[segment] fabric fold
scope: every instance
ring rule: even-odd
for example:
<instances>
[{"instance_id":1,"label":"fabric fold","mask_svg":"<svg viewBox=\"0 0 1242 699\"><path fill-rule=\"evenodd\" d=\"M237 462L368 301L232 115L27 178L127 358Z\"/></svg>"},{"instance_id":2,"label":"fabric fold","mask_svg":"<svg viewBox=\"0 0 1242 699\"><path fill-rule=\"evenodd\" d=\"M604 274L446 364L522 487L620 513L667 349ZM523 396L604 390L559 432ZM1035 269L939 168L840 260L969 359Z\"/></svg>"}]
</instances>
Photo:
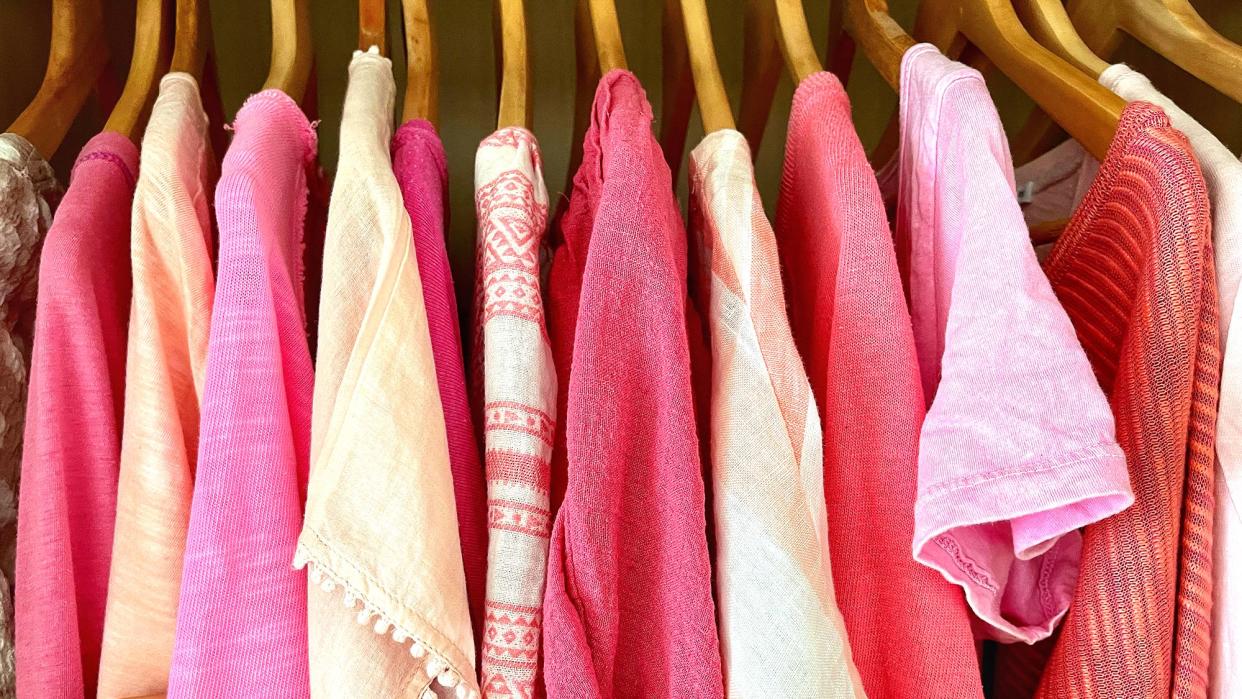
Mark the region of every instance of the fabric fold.
<instances>
[{"instance_id":1,"label":"fabric fold","mask_svg":"<svg viewBox=\"0 0 1242 699\"><path fill-rule=\"evenodd\" d=\"M298 539L295 566L310 566L312 583L308 605L312 694L326 696L427 696L435 686L476 694L475 662L445 425L411 225L389 157L395 90L390 61L375 50L354 52L342 121L340 160L331 200L325 246L311 448L313 465L304 525Z\"/></svg>"}]
</instances>

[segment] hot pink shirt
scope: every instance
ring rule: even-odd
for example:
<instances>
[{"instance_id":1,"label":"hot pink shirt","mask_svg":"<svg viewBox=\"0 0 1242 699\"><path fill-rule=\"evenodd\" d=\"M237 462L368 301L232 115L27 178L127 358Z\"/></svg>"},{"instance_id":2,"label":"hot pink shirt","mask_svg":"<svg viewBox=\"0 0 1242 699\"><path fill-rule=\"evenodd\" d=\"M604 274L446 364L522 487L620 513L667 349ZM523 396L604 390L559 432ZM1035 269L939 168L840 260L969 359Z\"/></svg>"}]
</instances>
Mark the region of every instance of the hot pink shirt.
<instances>
[{"instance_id":1,"label":"hot pink shirt","mask_svg":"<svg viewBox=\"0 0 1242 699\"><path fill-rule=\"evenodd\" d=\"M95 696L115 517L131 280L129 255L130 217L139 150L126 136L106 131L91 139L76 160L69 188L58 209L42 251L18 513L15 595L17 686L19 695L32 697Z\"/></svg>"},{"instance_id":2,"label":"hot pink shirt","mask_svg":"<svg viewBox=\"0 0 1242 699\"><path fill-rule=\"evenodd\" d=\"M563 424L568 466L567 490L553 526L544 608L545 680L549 696L600 697L660 696L721 697L723 690L706 535L704 491L691 390L686 318L686 236L663 155L651 132L652 113L641 86L631 73L614 69L600 80L568 210L565 214L549 282L550 329L560 382L569 383Z\"/></svg>"},{"instance_id":3,"label":"hot pink shirt","mask_svg":"<svg viewBox=\"0 0 1242 699\"><path fill-rule=\"evenodd\" d=\"M1048 636L1067 611L1077 581L1082 543L1079 528L1119 512L1134 502L1124 455L1117 443L1111 410L1070 322L1038 264L1018 203L1006 138L980 73L946 58L930 43L909 49L902 62L900 176L896 226L897 253L904 270L928 413L921 432L914 541L914 557L962 587L977 618L976 633L982 637L1030 643Z\"/></svg>"},{"instance_id":4,"label":"hot pink shirt","mask_svg":"<svg viewBox=\"0 0 1242 699\"><path fill-rule=\"evenodd\" d=\"M313 373L306 339L301 260L308 173L315 156L316 136L305 116L291 98L276 89L252 95L236 116L232 143L223 162L215 197L220 239L219 268L208 351L197 471L185 552L169 697L226 696L305 696L309 693L306 573L291 566L302 521L307 486Z\"/></svg>"}]
</instances>

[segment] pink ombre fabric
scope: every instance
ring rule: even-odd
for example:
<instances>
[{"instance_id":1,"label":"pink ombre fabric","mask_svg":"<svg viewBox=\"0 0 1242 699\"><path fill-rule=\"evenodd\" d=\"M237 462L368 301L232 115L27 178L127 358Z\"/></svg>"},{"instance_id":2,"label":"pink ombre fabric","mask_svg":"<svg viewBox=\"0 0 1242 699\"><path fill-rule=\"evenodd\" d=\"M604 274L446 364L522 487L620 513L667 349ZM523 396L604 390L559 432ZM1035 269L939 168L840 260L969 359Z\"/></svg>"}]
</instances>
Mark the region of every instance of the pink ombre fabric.
<instances>
[{"instance_id":1,"label":"pink ombre fabric","mask_svg":"<svg viewBox=\"0 0 1242 699\"><path fill-rule=\"evenodd\" d=\"M413 229L413 237L441 403L443 408L456 505L457 523L466 578L466 586L472 627L476 645L480 643L483 627L483 602L486 583L488 541L485 478L466 388L458 310L445 240L448 218L446 161L443 146L433 126L425 120L411 120L398 128L392 143L392 165Z\"/></svg>"},{"instance_id":2,"label":"pink ombre fabric","mask_svg":"<svg viewBox=\"0 0 1242 699\"><path fill-rule=\"evenodd\" d=\"M960 590L911 558L919 430L925 409L910 323L879 188L853 126L848 98L835 75L822 71L805 78L797 88L792 106L775 231L785 278L791 328L822 414L824 471L832 571L838 605L844 617L853 658L869 697L981 699L983 694L967 608Z\"/></svg>"},{"instance_id":3,"label":"pink ombre fabric","mask_svg":"<svg viewBox=\"0 0 1242 699\"><path fill-rule=\"evenodd\" d=\"M102 636L115 512L131 280L129 258L130 215L139 150L127 137L106 131L92 138L79 155L67 190L46 239L42 253L18 513L15 601L17 692L22 697L80 697L95 695Z\"/></svg>"},{"instance_id":4,"label":"pink ombre fabric","mask_svg":"<svg viewBox=\"0 0 1242 699\"><path fill-rule=\"evenodd\" d=\"M1134 502L1124 455L1117 443L1111 411L1073 328L1038 263L1018 204L1006 137L980 73L945 57L931 44L921 44L907 51L902 63L900 175L896 225L897 254L904 269L924 392L929 404L919 446L919 493L915 508L914 557L962 587L977 618L976 635L1008 642L1033 642L1049 636L1069 608L1078 576L1082 541L1079 528L1115 514Z\"/></svg>"},{"instance_id":5,"label":"pink ombre fabric","mask_svg":"<svg viewBox=\"0 0 1242 699\"><path fill-rule=\"evenodd\" d=\"M295 697L308 695L306 573L290 566L301 526L307 485L313 374L306 338L301 259L308 177L314 162L317 137L294 100L276 89L252 95L235 117L234 139L223 162L215 196L220 234L219 273L208 348L198 466L186 545L169 697Z\"/></svg>"},{"instance_id":6,"label":"pink ombre fabric","mask_svg":"<svg viewBox=\"0 0 1242 699\"><path fill-rule=\"evenodd\" d=\"M704 492L691 388L686 319L686 236L663 155L651 132L652 111L635 76L615 69L600 80L568 210L561 223L562 242L556 249L549 285L553 347L560 381L569 383L563 420L568 468L567 490L553 526L544 608L545 680L549 696L598 697L680 696L710 698L724 695L706 536Z\"/></svg>"}]
</instances>

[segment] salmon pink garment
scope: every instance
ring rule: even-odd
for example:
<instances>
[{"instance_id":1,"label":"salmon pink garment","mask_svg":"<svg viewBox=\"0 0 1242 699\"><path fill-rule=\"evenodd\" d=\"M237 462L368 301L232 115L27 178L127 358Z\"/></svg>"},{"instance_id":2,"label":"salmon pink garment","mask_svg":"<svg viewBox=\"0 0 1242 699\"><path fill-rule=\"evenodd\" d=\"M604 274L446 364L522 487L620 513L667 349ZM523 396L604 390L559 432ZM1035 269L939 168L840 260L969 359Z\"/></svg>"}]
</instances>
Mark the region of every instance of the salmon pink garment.
<instances>
[{"instance_id":1,"label":"salmon pink garment","mask_svg":"<svg viewBox=\"0 0 1242 699\"><path fill-rule=\"evenodd\" d=\"M457 524L465 573L472 628L477 652L483 629L483 604L486 581L488 540L485 478L467 392L458 311L445 237L448 220L448 184L444 149L433 125L423 120L411 120L399 127L392 141L392 164L413 229L414 245L422 287L440 397L444 412L457 513Z\"/></svg>"},{"instance_id":2,"label":"salmon pink garment","mask_svg":"<svg viewBox=\"0 0 1242 699\"><path fill-rule=\"evenodd\" d=\"M853 126L848 98L835 76L824 71L807 77L798 85L791 113L776 224L777 245L786 274L791 325L824 420L824 473L834 580L854 659L868 695L874 697L983 697L967 608L960 590L911 558L919 429L925 412L915 349L879 188Z\"/></svg>"},{"instance_id":3,"label":"salmon pink garment","mask_svg":"<svg viewBox=\"0 0 1242 699\"><path fill-rule=\"evenodd\" d=\"M715 571L724 671L729 697L802 696L848 698L865 697L835 598L830 562L822 456L823 443L818 411L789 328L774 235L764 213L755 182L750 150L741 133L727 128L710 134L690 153L691 224L710 283L709 313L713 378L710 434L716 552Z\"/></svg>"},{"instance_id":4,"label":"salmon pink garment","mask_svg":"<svg viewBox=\"0 0 1242 699\"><path fill-rule=\"evenodd\" d=\"M562 221L562 241L556 249L550 281L551 328L559 380L570 382L563 424L568 462L567 490L553 527L544 610L545 679L549 696L600 697L675 696L720 697L723 691L706 535L704 491L691 390L686 321L686 238L663 155L651 132L652 111L635 76L615 69L600 80L568 210Z\"/></svg>"},{"instance_id":5,"label":"salmon pink garment","mask_svg":"<svg viewBox=\"0 0 1242 699\"><path fill-rule=\"evenodd\" d=\"M168 697L233 696L304 696L308 694L306 574L290 567L303 515L308 471L313 373L306 339L301 259L308 178L313 172L317 136L303 113L290 97L274 88L251 96L236 116L215 199L220 232L219 271L209 339L198 460L186 545Z\"/></svg>"},{"instance_id":6,"label":"salmon pink garment","mask_svg":"<svg viewBox=\"0 0 1242 699\"><path fill-rule=\"evenodd\" d=\"M15 601L17 692L24 697L95 696L115 517L131 280L129 260L130 212L138 163L138 149L126 136L105 131L88 141L75 163L70 184L46 238L40 263L39 285L18 514Z\"/></svg>"},{"instance_id":7,"label":"salmon pink garment","mask_svg":"<svg viewBox=\"0 0 1242 699\"><path fill-rule=\"evenodd\" d=\"M945 57L930 43L907 50L902 62L900 174L895 243L904 269L928 412L922 428L919 451L919 493L915 509L914 557L962 587L977 618L976 635L1006 642L1033 642L1049 636L1068 608L1079 571L1080 527L1112 515L1134 502L1123 454L1116 441L1112 415L1072 327L1037 262L1017 200L1006 138L980 73Z\"/></svg>"},{"instance_id":8,"label":"salmon pink garment","mask_svg":"<svg viewBox=\"0 0 1242 699\"><path fill-rule=\"evenodd\" d=\"M165 75L144 134L141 167L134 196L131 247L134 275L125 384L125 415L121 447L116 522L98 690L101 698L134 697L166 692L171 664L183 558L197 456L200 411L214 283L210 205L216 165L207 137L208 125L195 79L185 72Z\"/></svg>"},{"instance_id":9,"label":"salmon pink garment","mask_svg":"<svg viewBox=\"0 0 1242 699\"><path fill-rule=\"evenodd\" d=\"M1096 178L1045 263L1048 278L1071 319L1103 388L1110 396L1120 444L1125 451L1137 502L1130 509L1085 528L1081 572L1069 611L1039 684L1039 697L1203 697L1206 692L1211 624L1214 467L1213 456L1220 363L1216 292L1207 188L1188 142L1158 107L1142 101L1128 105ZM1075 180L1086 159L1079 145L1071 142L1019 170L1018 181L1054 182ZM1005 662L998 669L998 684L1018 697L1022 678L1039 674L1029 663ZM1067 197L1057 218L1070 214Z\"/></svg>"},{"instance_id":10,"label":"salmon pink garment","mask_svg":"<svg viewBox=\"0 0 1242 699\"><path fill-rule=\"evenodd\" d=\"M478 219L474 347L475 390L481 390L481 421L485 428L489 537L486 618L482 643L481 684L487 697L537 697L545 580L551 521L549 509L549 474L555 427L557 378L545 326L540 277L540 260L548 214L548 198L543 178L541 156L534 135L523 128L500 129L480 143L475 160L475 204Z\"/></svg>"}]
</instances>

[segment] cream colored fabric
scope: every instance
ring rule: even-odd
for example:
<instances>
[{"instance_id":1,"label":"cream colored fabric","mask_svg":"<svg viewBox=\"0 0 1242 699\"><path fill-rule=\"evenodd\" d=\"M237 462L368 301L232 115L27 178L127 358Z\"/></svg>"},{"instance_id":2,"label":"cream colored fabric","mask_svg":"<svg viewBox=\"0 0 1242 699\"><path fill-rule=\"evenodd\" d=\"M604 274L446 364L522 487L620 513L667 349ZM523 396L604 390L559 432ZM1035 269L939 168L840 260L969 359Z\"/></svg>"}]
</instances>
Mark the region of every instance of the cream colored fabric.
<instances>
[{"instance_id":1,"label":"cream colored fabric","mask_svg":"<svg viewBox=\"0 0 1242 699\"><path fill-rule=\"evenodd\" d=\"M325 246L311 446L311 473L304 524L294 565L311 564L311 582L308 603L309 658L313 697L375 696L391 697L478 694L474 646L468 611L445 429L411 227L389 157L395 90L390 61L373 51L354 53L342 120L339 164L330 206Z\"/></svg>"},{"instance_id":2,"label":"cream colored fabric","mask_svg":"<svg viewBox=\"0 0 1242 699\"><path fill-rule=\"evenodd\" d=\"M707 315L712 353L711 457L716 538L715 568L720 640L729 697L798 696L848 698L865 696L853 662L843 621L836 604L830 565L822 457L822 432L817 409L786 316L775 237L761 206L747 142L737 131L727 130L709 134L690 154L691 229L701 248L701 263L710 270L710 310Z\"/></svg>"},{"instance_id":3,"label":"cream colored fabric","mask_svg":"<svg viewBox=\"0 0 1242 699\"><path fill-rule=\"evenodd\" d=\"M171 664L184 549L198 449L198 431L214 285L210 204L216 167L207 136L208 122L194 78L184 72L165 75L144 136L133 206L131 250L133 277L116 521L99 678L99 697L130 697L166 692Z\"/></svg>"}]
</instances>

